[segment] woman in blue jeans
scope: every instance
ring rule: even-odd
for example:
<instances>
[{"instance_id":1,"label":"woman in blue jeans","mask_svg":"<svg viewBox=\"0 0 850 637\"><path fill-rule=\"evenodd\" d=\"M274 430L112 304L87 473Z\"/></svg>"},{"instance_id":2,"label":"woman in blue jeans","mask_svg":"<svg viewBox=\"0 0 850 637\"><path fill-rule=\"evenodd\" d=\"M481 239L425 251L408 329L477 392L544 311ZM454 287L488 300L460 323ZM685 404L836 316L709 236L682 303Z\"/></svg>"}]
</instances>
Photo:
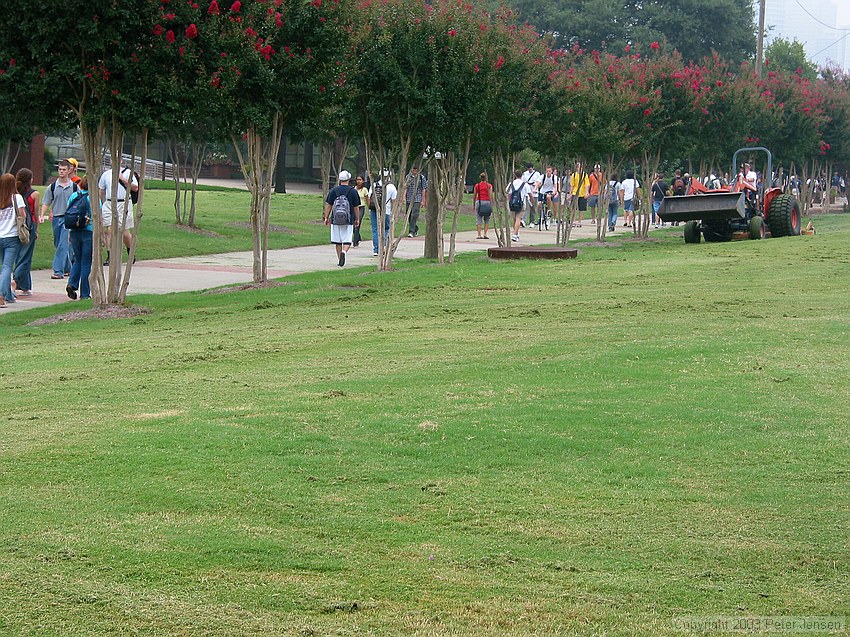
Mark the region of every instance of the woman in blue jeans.
<instances>
[{"instance_id":1,"label":"woman in blue jeans","mask_svg":"<svg viewBox=\"0 0 850 637\"><path fill-rule=\"evenodd\" d=\"M91 213L87 177L83 177L79 184L80 190L72 194L68 203L69 208L78 197L84 197L87 201L83 204L88 210L88 223L84 229L78 230L73 229L69 231L70 242L74 257L66 291L70 299L76 300L79 293L81 299L91 298L89 278L92 266L93 244L93 227L91 221Z\"/></svg>"},{"instance_id":2,"label":"woman in blue jeans","mask_svg":"<svg viewBox=\"0 0 850 637\"><path fill-rule=\"evenodd\" d=\"M12 273L19 251L23 248L18 236L18 218L25 219L26 207L24 200L16 190L16 180L14 175L7 173L0 176L0 264L0 308L5 307L7 303L12 303L16 300L11 288Z\"/></svg>"}]
</instances>

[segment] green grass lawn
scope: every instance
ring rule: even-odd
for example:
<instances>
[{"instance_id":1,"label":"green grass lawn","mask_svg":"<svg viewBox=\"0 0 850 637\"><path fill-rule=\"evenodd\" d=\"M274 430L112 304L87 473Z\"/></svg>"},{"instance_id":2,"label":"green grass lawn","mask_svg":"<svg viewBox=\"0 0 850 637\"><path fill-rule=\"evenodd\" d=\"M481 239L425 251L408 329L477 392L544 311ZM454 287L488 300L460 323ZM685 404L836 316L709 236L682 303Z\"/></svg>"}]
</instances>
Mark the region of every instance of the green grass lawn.
<instances>
[{"instance_id":1,"label":"green grass lawn","mask_svg":"<svg viewBox=\"0 0 850 637\"><path fill-rule=\"evenodd\" d=\"M249 223L250 195L247 191L211 186L199 186L196 204L196 229L177 225L174 209L175 194L170 182L152 181L144 192L142 221L140 225L137 252L139 259L158 259L181 256L211 254L239 251L251 251L252 237ZM322 197L318 195L276 194L271 198L269 249L278 249L328 243L329 230L322 222ZM33 269L46 269L51 267L54 253L52 227L48 222L40 226L33 262ZM459 218L459 230L475 229L475 216L468 212ZM361 231L362 237L371 242L371 227L367 210ZM451 230L449 218L446 223L446 232ZM420 219L424 219L424 210Z\"/></svg>"},{"instance_id":2,"label":"green grass lawn","mask_svg":"<svg viewBox=\"0 0 850 637\"><path fill-rule=\"evenodd\" d=\"M815 219L816 236L685 246L677 230L659 233L660 240L586 249L572 262L495 262L477 254L461 255L453 267L406 261L388 275L358 268L290 277L291 285L251 292L133 297L153 313L135 319L29 327L25 323L63 307L2 315L2 374L9 402L0 432L0 635L577 635L636 636L681 635L672 622L678 616L850 616L850 469L850 329L850 215Z\"/></svg>"}]
</instances>

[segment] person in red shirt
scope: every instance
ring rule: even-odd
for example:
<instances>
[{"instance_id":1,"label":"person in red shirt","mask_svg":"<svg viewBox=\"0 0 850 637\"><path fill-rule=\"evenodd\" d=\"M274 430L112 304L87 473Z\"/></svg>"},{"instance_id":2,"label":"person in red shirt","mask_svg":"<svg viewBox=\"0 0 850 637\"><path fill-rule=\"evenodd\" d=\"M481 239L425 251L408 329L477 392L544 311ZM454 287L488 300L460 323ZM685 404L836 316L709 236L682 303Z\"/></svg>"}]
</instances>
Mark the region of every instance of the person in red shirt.
<instances>
[{"instance_id":1,"label":"person in red shirt","mask_svg":"<svg viewBox=\"0 0 850 637\"><path fill-rule=\"evenodd\" d=\"M477 230L478 234L477 239L489 239L487 232L493 208L493 187L487 180L486 173L482 172L480 175L480 181L473 187L473 198L475 210L477 218Z\"/></svg>"},{"instance_id":2,"label":"person in red shirt","mask_svg":"<svg viewBox=\"0 0 850 637\"><path fill-rule=\"evenodd\" d=\"M603 182L603 178L600 164L595 164L593 171L589 176L589 183L587 204L591 214L591 223L595 224L596 222L599 202L600 188L600 184Z\"/></svg>"}]
</instances>

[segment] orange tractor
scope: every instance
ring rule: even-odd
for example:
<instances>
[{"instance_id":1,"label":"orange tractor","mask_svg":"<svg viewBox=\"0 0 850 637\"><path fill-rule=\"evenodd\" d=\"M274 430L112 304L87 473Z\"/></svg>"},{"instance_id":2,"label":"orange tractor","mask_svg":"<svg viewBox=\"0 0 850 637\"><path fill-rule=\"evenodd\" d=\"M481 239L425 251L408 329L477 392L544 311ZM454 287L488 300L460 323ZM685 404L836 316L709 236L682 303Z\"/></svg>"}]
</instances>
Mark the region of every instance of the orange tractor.
<instances>
[{"instance_id":1,"label":"orange tractor","mask_svg":"<svg viewBox=\"0 0 850 637\"><path fill-rule=\"evenodd\" d=\"M658 214L664 222L684 222L684 239L686 243L699 243L703 236L707 242L729 241L736 235L753 239L763 239L767 237L795 236L801 234L801 216L799 204L793 196L784 193L777 187L765 188L763 184L751 184L741 172L733 185L715 190L706 188L696 179L692 180L686 195L664 197ZM762 151L767 155L766 169L763 173L765 179L772 179L772 154L765 147L741 148L734 153L732 164L733 174L738 172L738 156L742 153Z\"/></svg>"}]
</instances>

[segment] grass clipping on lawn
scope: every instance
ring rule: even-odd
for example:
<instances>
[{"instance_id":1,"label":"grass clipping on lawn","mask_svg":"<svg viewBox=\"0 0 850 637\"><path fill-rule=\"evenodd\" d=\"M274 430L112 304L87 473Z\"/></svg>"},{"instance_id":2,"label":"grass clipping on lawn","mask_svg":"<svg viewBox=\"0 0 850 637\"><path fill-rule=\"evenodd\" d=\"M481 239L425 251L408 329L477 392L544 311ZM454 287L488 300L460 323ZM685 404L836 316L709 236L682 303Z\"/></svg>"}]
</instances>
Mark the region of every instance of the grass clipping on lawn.
<instances>
[{"instance_id":1,"label":"grass clipping on lawn","mask_svg":"<svg viewBox=\"0 0 850 637\"><path fill-rule=\"evenodd\" d=\"M817 236L685 246L678 231L661 232L661 241L585 250L577 261L499 262L464 254L453 267L407 262L389 274L356 269L291 277L300 284L219 295L192 293L144 298L153 312L130 320L10 327L9 339L25 345L0 352L6 388L15 401L2 426L1 624L7 634L310 635L680 635L676 617L850 616L848 472L850 405L850 294L850 218L836 215L820 223Z\"/></svg>"}]
</instances>

